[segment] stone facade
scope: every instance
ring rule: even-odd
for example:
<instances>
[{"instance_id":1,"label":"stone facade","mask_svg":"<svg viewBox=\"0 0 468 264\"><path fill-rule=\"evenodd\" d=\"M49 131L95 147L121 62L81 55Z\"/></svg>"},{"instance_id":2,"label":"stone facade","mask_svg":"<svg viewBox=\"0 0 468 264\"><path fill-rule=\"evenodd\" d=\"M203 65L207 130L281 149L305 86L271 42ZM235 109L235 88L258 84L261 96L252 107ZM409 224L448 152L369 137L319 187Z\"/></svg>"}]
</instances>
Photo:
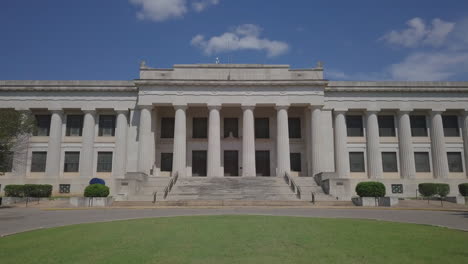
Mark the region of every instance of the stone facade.
<instances>
[{"instance_id":1,"label":"stone facade","mask_svg":"<svg viewBox=\"0 0 468 264\"><path fill-rule=\"evenodd\" d=\"M0 177L1 191L6 184L21 183L49 183L54 185L54 192L81 193L91 177L102 177L110 184L114 195L125 175L141 174L145 177L168 177L176 173L181 177L205 176L210 177L239 176L281 176L286 173L295 176L320 176L328 192L341 199L348 199L354 195L354 187L359 181L376 180L386 183L389 195L393 190L395 196L414 196L419 182L446 182L451 184L452 195L456 195L458 183L467 182L468 146L468 82L361 82L329 81L324 79L322 67L307 69L290 69L288 65L213 64L176 65L171 69L154 69L142 64L140 68L140 78L133 81L0 81L0 107L30 112L35 115L45 116L45 133L27 138L23 147L15 148L12 171Z\"/></svg>"}]
</instances>

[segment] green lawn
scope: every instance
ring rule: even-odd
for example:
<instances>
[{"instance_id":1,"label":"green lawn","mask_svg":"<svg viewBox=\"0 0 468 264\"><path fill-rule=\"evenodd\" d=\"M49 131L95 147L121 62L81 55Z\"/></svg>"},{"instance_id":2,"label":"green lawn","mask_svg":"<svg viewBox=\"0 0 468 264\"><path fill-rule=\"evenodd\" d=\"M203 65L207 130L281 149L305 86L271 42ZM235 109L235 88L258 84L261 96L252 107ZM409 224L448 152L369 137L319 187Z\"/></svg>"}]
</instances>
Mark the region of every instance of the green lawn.
<instances>
[{"instance_id":1,"label":"green lawn","mask_svg":"<svg viewBox=\"0 0 468 264\"><path fill-rule=\"evenodd\" d=\"M0 238L0 263L127 263L132 264L145 263L304 263L468 263L468 233L444 228L419 225L366 220L303 218L299 217L248 216L193 216L189 217L158 218L77 225L33 231Z\"/></svg>"}]
</instances>

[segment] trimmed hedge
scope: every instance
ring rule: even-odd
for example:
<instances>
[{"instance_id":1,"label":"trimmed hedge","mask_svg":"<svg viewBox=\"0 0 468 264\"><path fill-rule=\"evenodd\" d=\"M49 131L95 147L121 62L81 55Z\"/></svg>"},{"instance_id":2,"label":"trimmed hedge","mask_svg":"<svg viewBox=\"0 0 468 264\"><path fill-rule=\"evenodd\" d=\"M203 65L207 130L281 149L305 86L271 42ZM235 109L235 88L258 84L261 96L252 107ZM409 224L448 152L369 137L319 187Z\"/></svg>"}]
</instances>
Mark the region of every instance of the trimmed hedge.
<instances>
[{"instance_id":1,"label":"trimmed hedge","mask_svg":"<svg viewBox=\"0 0 468 264\"><path fill-rule=\"evenodd\" d=\"M384 197L386 193L385 185L380 182L374 182L370 181L368 182L362 182L358 183L355 189L356 193L361 197Z\"/></svg>"},{"instance_id":2,"label":"trimmed hedge","mask_svg":"<svg viewBox=\"0 0 468 264\"><path fill-rule=\"evenodd\" d=\"M102 184L92 184L88 186L87 186L84 191L84 196L87 197L107 197L109 194L109 187L106 186Z\"/></svg>"},{"instance_id":3,"label":"trimmed hedge","mask_svg":"<svg viewBox=\"0 0 468 264\"><path fill-rule=\"evenodd\" d=\"M95 184L100 184L105 185L105 181L103 179L99 178L92 178L89 183L90 185Z\"/></svg>"},{"instance_id":4,"label":"trimmed hedge","mask_svg":"<svg viewBox=\"0 0 468 264\"><path fill-rule=\"evenodd\" d=\"M52 185L46 184L25 184L23 185L6 185L4 189L5 193L5 196L10 197L34 197L38 198L45 197L50 197L52 193L52 189L53 189Z\"/></svg>"},{"instance_id":5,"label":"trimmed hedge","mask_svg":"<svg viewBox=\"0 0 468 264\"><path fill-rule=\"evenodd\" d=\"M459 191L459 192L461 195L466 197L467 195L468 197L468 183L463 183L458 185Z\"/></svg>"},{"instance_id":6,"label":"trimmed hedge","mask_svg":"<svg viewBox=\"0 0 468 264\"><path fill-rule=\"evenodd\" d=\"M431 197L435 195L439 195L441 197L445 197L449 194L450 190L450 188L449 184L433 183L422 183L418 185L418 189L421 195L425 197Z\"/></svg>"}]
</instances>

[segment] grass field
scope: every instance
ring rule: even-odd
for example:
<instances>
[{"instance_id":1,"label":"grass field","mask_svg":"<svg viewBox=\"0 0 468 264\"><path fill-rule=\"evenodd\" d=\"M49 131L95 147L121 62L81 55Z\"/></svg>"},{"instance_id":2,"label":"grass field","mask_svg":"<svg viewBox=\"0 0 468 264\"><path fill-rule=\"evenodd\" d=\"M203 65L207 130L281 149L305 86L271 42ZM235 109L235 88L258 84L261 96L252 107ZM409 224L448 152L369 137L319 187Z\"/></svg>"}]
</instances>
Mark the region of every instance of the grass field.
<instances>
[{"instance_id":1,"label":"grass field","mask_svg":"<svg viewBox=\"0 0 468 264\"><path fill-rule=\"evenodd\" d=\"M468 263L468 233L444 228L419 225L367 220L330 219L266 216L194 216L190 217L158 218L77 225L28 232L0 238L0 263L178 263L339 263Z\"/></svg>"}]
</instances>

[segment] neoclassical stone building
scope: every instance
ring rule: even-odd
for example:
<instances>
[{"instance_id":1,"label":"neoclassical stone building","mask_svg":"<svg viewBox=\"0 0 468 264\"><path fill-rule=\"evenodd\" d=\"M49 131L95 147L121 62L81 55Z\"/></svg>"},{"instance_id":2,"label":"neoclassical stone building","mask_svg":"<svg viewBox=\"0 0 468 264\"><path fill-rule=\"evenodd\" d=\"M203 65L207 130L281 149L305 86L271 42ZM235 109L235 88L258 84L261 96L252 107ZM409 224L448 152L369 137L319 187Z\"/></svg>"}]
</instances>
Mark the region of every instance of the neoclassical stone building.
<instances>
[{"instance_id":1,"label":"neoclassical stone building","mask_svg":"<svg viewBox=\"0 0 468 264\"><path fill-rule=\"evenodd\" d=\"M400 196L414 196L419 182L446 182L451 184L452 194L456 194L457 183L468 182L468 82L353 82L324 80L321 64L311 69L290 69L288 65L216 64L175 65L172 69L149 68L143 62L140 67L140 78L132 81L0 81L0 107L32 112L36 116L38 128L35 134L25 139L9 158L12 169L0 178L1 188L11 183L51 183L56 193L81 193L91 177L103 177L109 184L114 195L144 194L145 182L157 181L156 185L166 185L165 179L177 174L179 178L207 177L242 177L246 179L255 176L283 177L286 173L299 182L316 180L330 196L346 199L354 195L354 187L359 181L376 180L385 183L389 194Z\"/></svg>"}]
</instances>

